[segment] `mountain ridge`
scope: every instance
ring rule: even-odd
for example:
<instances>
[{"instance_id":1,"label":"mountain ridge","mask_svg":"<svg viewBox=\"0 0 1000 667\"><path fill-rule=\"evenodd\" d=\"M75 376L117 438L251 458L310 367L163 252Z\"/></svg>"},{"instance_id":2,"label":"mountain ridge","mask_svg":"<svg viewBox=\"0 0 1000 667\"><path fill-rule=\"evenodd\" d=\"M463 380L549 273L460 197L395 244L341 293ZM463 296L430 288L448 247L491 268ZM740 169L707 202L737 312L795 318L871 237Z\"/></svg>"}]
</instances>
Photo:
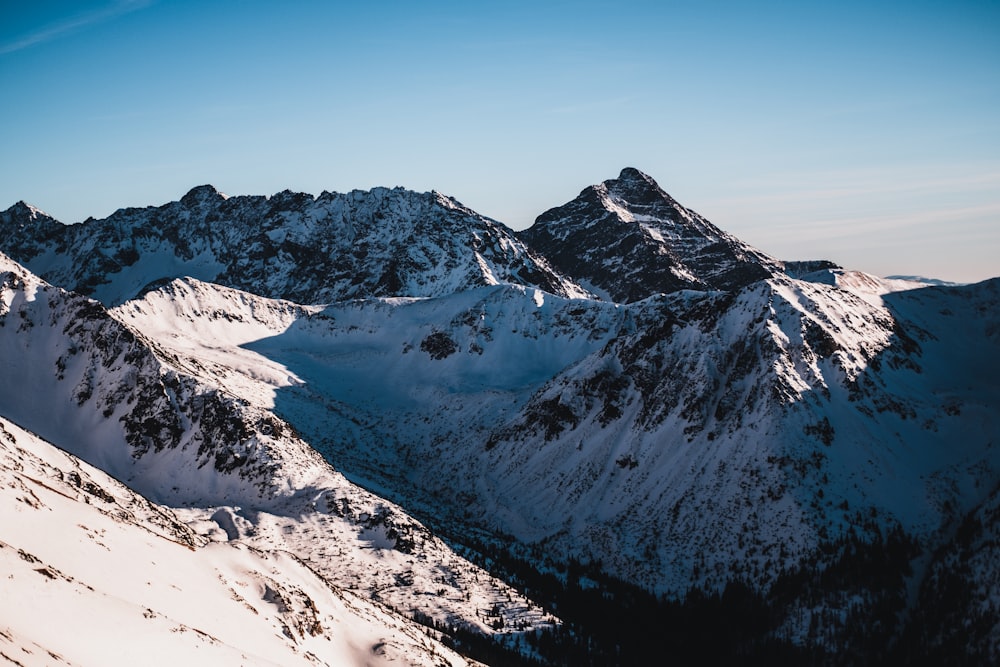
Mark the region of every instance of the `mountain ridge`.
<instances>
[{"instance_id":1,"label":"mountain ridge","mask_svg":"<svg viewBox=\"0 0 1000 667\"><path fill-rule=\"evenodd\" d=\"M583 296L590 294L550 268L545 260L523 245L506 226L478 214L439 192L417 193L400 188L311 195L286 190L269 197L250 196L226 197L209 184L191 189L181 200L156 207L120 209L107 218L63 226L49 218L40 218L44 227L41 238L29 228L19 207L0 213L0 248L40 276L114 306L136 296L149 284L185 275L307 304L375 296L434 296L474 286L508 282L538 286L556 294Z\"/></svg>"},{"instance_id":2,"label":"mountain ridge","mask_svg":"<svg viewBox=\"0 0 1000 667\"><path fill-rule=\"evenodd\" d=\"M219 384L212 386L196 376L174 351L111 316L98 302L48 285L0 253L0 355L7 371L26 380L22 387L0 387L0 415L123 481L146 498L183 512L213 540L239 541L259 548L287 550L312 561L311 566L326 579L342 587L362 590L396 609L481 632L492 632L491 626L468 605L468 597L490 606L496 619L526 628L554 623L539 608L464 560L397 506L350 483L298 435L294 427L261 404L255 405ZM440 591L440 595L424 597L427 590Z\"/></svg>"},{"instance_id":3,"label":"mountain ridge","mask_svg":"<svg viewBox=\"0 0 1000 667\"><path fill-rule=\"evenodd\" d=\"M253 549L239 542L204 538L172 508L155 505L120 482L0 417L0 477L2 483L0 558L5 570L5 607L18 609L16 614L3 614L0 651L15 664L115 664L138 661L154 664L209 660L217 664L317 664L317 653L338 664L386 664L400 661L425 665L465 665L469 662L425 634L423 628L329 582L300 559L279 550ZM40 596L59 604L39 603Z\"/></svg>"},{"instance_id":4,"label":"mountain ridge","mask_svg":"<svg viewBox=\"0 0 1000 667\"><path fill-rule=\"evenodd\" d=\"M314 450L368 490L365 512L327 505L370 542L431 539L398 509L379 515L377 497L431 518L456 540L472 535L495 565L508 556L523 559L541 572L589 568L595 577L627 582L680 604L693 589L714 596L741 585L773 604L763 642L774 641L831 656L868 647L861 627L878 627L885 642L905 635L909 616L929 624L953 623L962 606L930 612L941 590L931 578L954 573L969 596L983 594L975 582L991 556L993 491L1000 483L1000 393L994 380L1000 373L1000 278L961 288L878 278L824 261L779 261L749 246L679 204L646 174L628 167L516 233L437 192L389 190L226 198L211 186L198 186L170 205L123 210L65 233L28 206L0 214L0 253L11 247L65 287L89 290L113 309L48 287L19 266L8 267L0 302L0 354L20 375L73 403L59 374L82 386L91 356L108 379L104 402L150 456L180 428L179 444L198 432L198 420L172 418L174 406L233 399L257 432L262 419L288 436L275 453ZM282 542L284 534L321 534L337 521L309 510L297 517L231 507L191 516L235 537L297 548L311 560L329 558L329 545L319 538ZM553 627L527 601L474 620L456 599L436 617L465 614L470 626L486 632L498 622ZM243 431L209 430L210 459L237 470ZM366 583L397 610L412 604L402 560L389 587ZM84 353L53 358L39 341L95 331L119 332L72 344ZM888 576L860 584L828 574L886 557ZM982 530L960 544L949 526L974 519ZM0 395L0 417L28 409L9 391ZM140 387L153 397L135 418L125 406ZM1000 630L994 626L976 636L985 655ZM62 300L78 303L82 318L63 314ZM500 603L463 579L479 599Z\"/></svg>"}]
</instances>

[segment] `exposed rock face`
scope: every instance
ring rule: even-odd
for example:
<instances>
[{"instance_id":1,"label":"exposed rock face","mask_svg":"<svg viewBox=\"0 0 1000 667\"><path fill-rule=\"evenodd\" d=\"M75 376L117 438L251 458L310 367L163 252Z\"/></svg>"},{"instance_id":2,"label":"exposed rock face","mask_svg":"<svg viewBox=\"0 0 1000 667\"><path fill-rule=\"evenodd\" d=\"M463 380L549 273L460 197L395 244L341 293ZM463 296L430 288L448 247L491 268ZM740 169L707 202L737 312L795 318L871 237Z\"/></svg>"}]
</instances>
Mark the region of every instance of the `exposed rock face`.
<instances>
[{"instance_id":1,"label":"exposed rock face","mask_svg":"<svg viewBox=\"0 0 1000 667\"><path fill-rule=\"evenodd\" d=\"M9 255L13 255L5 249L16 249L19 257L25 262L32 260L47 249L53 249L57 252L64 252L65 248L60 242L64 236L66 229L64 225L42 211L20 200L5 211L0 212L0 250Z\"/></svg>"},{"instance_id":2,"label":"exposed rock face","mask_svg":"<svg viewBox=\"0 0 1000 667\"><path fill-rule=\"evenodd\" d=\"M736 289L781 272L781 263L727 234L696 213L682 206L660 188L651 177L633 168L625 168L618 178L585 188L575 200L539 215L533 226L518 235L549 259L555 267L617 302L632 302L657 293L667 293L685 289Z\"/></svg>"},{"instance_id":3,"label":"exposed rock face","mask_svg":"<svg viewBox=\"0 0 1000 667\"><path fill-rule=\"evenodd\" d=\"M340 194L323 192L319 197L285 191L270 197L250 196L229 198L208 185L194 188L177 202L140 209L122 209L105 219L64 226L39 211L20 203L0 215L0 249L50 282L115 305L142 293L149 286L185 276L231 286L268 297L289 299L303 304L382 296L434 297L473 287L507 282L539 287L551 293L570 296L587 296L587 292L552 269L545 259L528 249L506 226L481 216L445 195L384 188Z\"/></svg>"}]
</instances>

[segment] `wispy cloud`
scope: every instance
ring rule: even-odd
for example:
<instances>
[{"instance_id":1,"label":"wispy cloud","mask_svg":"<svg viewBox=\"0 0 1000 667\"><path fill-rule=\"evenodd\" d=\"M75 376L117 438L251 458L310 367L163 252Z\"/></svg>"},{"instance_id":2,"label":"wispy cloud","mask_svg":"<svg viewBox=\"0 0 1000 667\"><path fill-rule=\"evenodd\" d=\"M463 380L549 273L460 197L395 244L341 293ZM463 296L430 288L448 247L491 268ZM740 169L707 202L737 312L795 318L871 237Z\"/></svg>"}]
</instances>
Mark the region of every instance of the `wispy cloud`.
<instances>
[{"instance_id":1,"label":"wispy cloud","mask_svg":"<svg viewBox=\"0 0 1000 667\"><path fill-rule=\"evenodd\" d=\"M110 21L121 16L147 7L153 4L156 0L117 0L107 6L54 23L15 38L11 41L0 44L0 55L5 55L72 34L93 26Z\"/></svg>"}]
</instances>

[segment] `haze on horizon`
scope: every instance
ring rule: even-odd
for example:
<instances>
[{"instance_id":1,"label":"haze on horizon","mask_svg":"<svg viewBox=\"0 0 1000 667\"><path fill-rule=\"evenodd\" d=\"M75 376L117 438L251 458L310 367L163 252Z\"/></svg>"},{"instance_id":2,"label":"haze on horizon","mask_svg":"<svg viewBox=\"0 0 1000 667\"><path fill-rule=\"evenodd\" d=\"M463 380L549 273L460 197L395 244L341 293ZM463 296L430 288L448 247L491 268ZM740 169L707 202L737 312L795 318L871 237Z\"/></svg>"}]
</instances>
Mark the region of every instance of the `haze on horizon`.
<instances>
[{"instance_id":1,"label":"haze on horizon","mask_svg":"<svg viewBox=\"0 0 1000 667\"><path fill-rule=\"evenodd\" d=\"M781 259L825 258L879 275L918 274L966 283L1000 275L1000 10L996 2L847 2L831 4L655 2L516 2L477 8L459 2L385 3L367 7L317 2L96 0L6 4L0 11L0 82L7 93L0 117L0 210L23 199L67 223L109 215L119 207L156 205L177 199L193 186L209 182L228 194L271 194L286 189L316 193L382 186L441 191L519 230L531 224L535 216L631 165L647 172L679 201L750 244Z\"/></svg>"}]
</instances>

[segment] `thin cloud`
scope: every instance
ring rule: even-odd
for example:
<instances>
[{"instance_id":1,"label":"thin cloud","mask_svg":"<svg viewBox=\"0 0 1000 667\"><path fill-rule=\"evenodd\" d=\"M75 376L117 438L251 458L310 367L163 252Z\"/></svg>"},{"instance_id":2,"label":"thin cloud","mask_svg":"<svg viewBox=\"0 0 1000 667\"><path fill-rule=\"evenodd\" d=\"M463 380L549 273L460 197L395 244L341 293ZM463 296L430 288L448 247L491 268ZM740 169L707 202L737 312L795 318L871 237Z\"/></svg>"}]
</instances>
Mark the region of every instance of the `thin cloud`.
<instances>
[{"instance_id":1,"label":"thin cloud","mask_svg":"<svg viewBox=\"0 0 1000 667\"><path fill-rule=\"evenodd\" d=\"M95 25L107 22L126 14L145 8L153 4L154 0L118 0L109 6L64 20L19 37L10 42L0 45L0 56L15 52L75 33Z\"/></svg>"}]
</instances>

